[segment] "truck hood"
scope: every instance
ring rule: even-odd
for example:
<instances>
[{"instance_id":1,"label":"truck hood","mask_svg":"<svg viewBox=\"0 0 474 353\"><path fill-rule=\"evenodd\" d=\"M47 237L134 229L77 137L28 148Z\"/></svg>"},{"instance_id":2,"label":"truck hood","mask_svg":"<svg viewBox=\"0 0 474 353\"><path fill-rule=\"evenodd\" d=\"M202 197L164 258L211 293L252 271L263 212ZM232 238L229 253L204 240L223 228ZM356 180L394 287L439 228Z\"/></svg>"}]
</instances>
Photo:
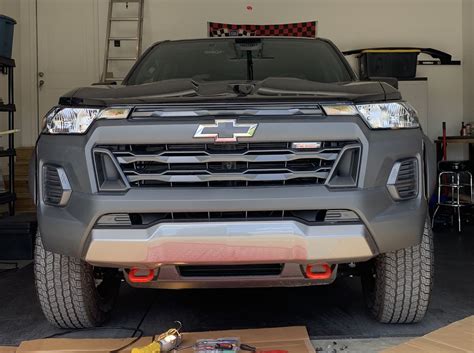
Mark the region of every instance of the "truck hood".
<instances>
[{"instance_id":1,"label":"truck hood","mask_svg":"<svg viewBox=\"0 0 474 353\"><path fill-rule=\"evenodd\" d=\"M375 81L371 82L356 81L344 83L322 83L293 78L268 78L262 81L233 81L197 82L190 79L176 79L131 86L116 85L93 86L76 89L62 96L58 103L62 105L76 105L99 106L173 103L177 103L236 102L281 101L341 101L359 103L402 99L400 93L393 87L385 83Z\"/></svg>"}]
</instances>

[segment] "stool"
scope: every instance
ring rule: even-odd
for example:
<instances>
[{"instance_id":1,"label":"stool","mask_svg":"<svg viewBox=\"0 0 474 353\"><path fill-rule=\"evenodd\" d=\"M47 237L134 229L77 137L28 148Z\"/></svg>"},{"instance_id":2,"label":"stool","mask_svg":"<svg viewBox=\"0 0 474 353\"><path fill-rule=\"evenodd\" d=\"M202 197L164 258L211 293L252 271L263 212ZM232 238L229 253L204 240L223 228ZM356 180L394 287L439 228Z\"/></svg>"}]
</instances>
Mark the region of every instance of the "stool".
<instances>
[{"instance_id":1,"label":"stool","mask_svg":"<svg viewBox=\"0 0 474 353\"><path fill-rule=\"evenodd\" d=\"M462 229L461 220L461 208L473 205L473 180L472 173L469 171L472 164L468 161L442 161L437 165L440 172L438 178L438 196L436 208L432 220L432 227L434 224L434 220L441 206L453 207L457 211L458 221L458 230L460 233ZM442 191L448 189L446 190L451 190L450 200L441 200ZM461 199L461 195L466 196L466 199Z\"/></svg>"}]
</instances>

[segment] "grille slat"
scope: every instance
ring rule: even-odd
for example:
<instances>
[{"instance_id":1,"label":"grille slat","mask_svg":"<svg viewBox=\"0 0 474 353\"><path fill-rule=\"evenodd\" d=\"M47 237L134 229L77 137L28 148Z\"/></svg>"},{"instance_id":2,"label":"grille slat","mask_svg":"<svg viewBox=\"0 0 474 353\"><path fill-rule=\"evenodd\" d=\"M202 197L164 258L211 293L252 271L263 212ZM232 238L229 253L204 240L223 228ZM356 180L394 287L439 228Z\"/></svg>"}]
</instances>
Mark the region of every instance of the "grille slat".
<instances>
[{"instance_id":1,"label":"grille slat","mask_svg":"<svg viewBox=\"0 0 474 353\"><path fill-rule=\"evenodd\" d=\"M316 172L293 172L289 171L282 173L275 173L270 170L252 170L247 173L235 174L208 173L206 174L193 174L193 171L186 171L190 174L185 174L185 171L170 175L164 174L139 174L131 175L126 173L128 179L131 183L143 181L150 181L154 180L171 183L178 182L186 182L190 183L197 182L226 181L286 181L291 179L306 178L313 178L326 179L329 173L328 171ZM183 172L184 176L179 174Z\"/></svg>"},{"instance_id":2,"label":"grille slat","mask_svg":"<svg viewBox=\"0 0 474 353\"><path fill-rule=\"evenodd\" d=\"M222 144L152 144L130 145L109 145L96 147L108 149L116 158L124 174L132 187L186 187L192 186L207 187L239 187L263 185L300 185L323 184L326 180L342 148L347 145L359 143L356 141L323 141L320 148L310 149L292 149L292 142L269 142Z\"/></svg>"},{"instance_id":3,"label":"grille slat","mask_svg":"<svg viewBox=\"0 0 474 353\"><path fill-rule=\"evenodd\" d=\"M289 150L275 150L269 151L257 152L241 154L231 154L217 153L213 154L205 153L199 155L190 151L184 151L180 152L181 156L170 156L167 152L157 155L135 155L131 153L117 154L118 163L125 164L139 162L174 163L198 163L221 162L286 162L308 158L316 158L324 160L332 161L336 160L338 153L329 151L314 153L302 152L296 153Z\"/></svg>"}]
</instances>

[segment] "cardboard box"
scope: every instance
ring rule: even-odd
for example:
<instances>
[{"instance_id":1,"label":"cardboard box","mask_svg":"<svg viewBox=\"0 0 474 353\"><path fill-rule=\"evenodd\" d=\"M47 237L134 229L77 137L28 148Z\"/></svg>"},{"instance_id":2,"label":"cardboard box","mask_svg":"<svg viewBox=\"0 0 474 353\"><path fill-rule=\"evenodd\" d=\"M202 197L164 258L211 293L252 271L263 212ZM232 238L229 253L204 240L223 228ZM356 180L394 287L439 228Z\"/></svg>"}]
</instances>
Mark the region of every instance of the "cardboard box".
<instances>
[{"instance_id":1,"label":"cardboard box","mask_svg":"<svg viewBox=\"0 0 474 353\"><path fill-rule=\"evenodd\" d=\"M196 333L184 333L181 347L187 347L192 346L198 339L232 337L239 337L242 342L256 347L260 350L285 350L289 353L316 353L311 343L305 327L287 327L281 328L242 330L216 331ZM94 352L108 353L119 352L121 353L130 352L133 347L141 347L146 345L151 342L152 337L143 337L131 346L121 350L119 349L129 343L134 339L70 339L60 338L35 340L22 342L15 353L46 353L73 352L77 353ZM187 348L179 351L179 353L193 353L192 348Z\"/></svg>"},{"instance_id":2,"label":"cardboard box","mask_svg":"<svg viewBox=\"0 0 474 353\"><path fill-rule=\"evenodd\" d=\"M383 351L383 353L461 353L474 352L474 315L463 320L456 322L438 330L432 332L422 337L411 340L405 343L387 350Z\"/></svg>"}]
</instances>

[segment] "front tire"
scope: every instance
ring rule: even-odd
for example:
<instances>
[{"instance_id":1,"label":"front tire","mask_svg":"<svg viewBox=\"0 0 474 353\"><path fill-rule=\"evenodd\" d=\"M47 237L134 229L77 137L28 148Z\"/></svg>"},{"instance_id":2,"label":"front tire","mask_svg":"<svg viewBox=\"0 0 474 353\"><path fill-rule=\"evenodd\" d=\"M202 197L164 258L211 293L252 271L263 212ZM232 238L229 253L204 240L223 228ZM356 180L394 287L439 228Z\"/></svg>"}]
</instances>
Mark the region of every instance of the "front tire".
<instances>
[{"instance_id":1,"label":"front tire","mask_svg":"<svg viewBox=\"0 0 474 353\"><path fill-rule=\"evenodd\" d=\"M429 303L433 280L434 266L434 259L433 236L429 220L425 224L421 244L412 247L380 255L374 259L369 269L362 278L363 285L367 306L371 313L380 323L415 323L421 321L425 316Z\"/></svg>"},{"instance_id":2,"label":"front tire","mask_svg":"<svg viewBox=\"0 0 474 353\"><path fill-rule=\"evenodd\" d=\"M97 279L97 271L90 265L79 259L58 254L45 250L39 232L37 233L35 247L35 260L34 269L36 289L42 310L49 322L60 328L87 328L99 326L107 319L117 296L120 283L120 278L116 275L116 271L106 270L101 273L100 285L96 285Z\"/></svg>"}]
</instances>

